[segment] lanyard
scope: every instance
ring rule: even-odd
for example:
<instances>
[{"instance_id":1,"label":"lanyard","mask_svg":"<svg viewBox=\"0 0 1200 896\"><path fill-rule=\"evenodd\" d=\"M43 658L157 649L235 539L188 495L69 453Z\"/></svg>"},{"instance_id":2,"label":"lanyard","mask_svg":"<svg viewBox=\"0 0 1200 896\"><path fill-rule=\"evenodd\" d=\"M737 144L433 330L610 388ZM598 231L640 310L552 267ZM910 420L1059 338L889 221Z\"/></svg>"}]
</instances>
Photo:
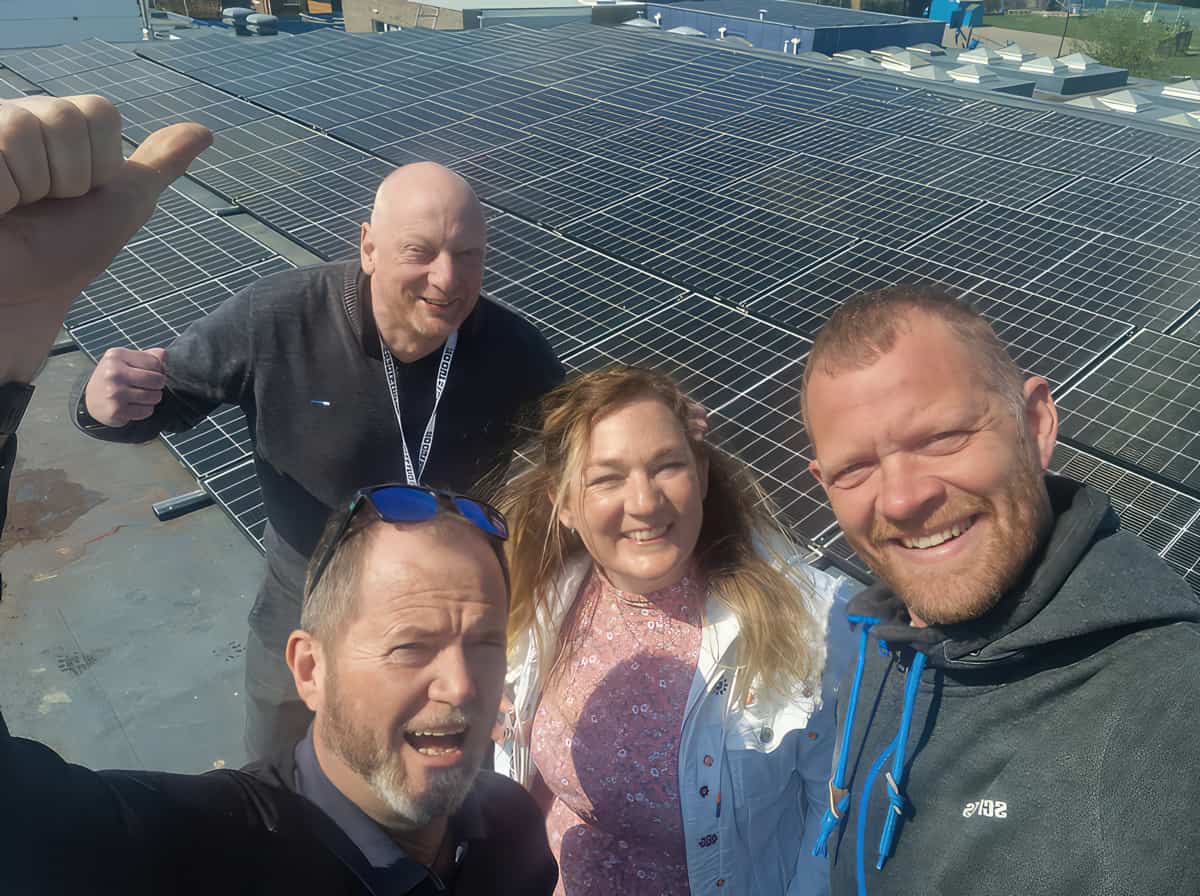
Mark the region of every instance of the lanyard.
<instances>
[{"instance_id":1,"label":"lanyard","mask_svg":"<svg viewBox=\"0 0 1200 896\"><path fill-rule=\"evenodd\" d=\"M406 480L409 485L419 485L430 452L435 430L437 412L448 378L457 343L457 329L449 336L443 349L436 381L434 403L421 442L418 457L418 466L415 471L407 445L402 422L395 364L390 350L380 334L381 352L395 414L400 433L405 469Z\"/></svg>"}]
</instances>

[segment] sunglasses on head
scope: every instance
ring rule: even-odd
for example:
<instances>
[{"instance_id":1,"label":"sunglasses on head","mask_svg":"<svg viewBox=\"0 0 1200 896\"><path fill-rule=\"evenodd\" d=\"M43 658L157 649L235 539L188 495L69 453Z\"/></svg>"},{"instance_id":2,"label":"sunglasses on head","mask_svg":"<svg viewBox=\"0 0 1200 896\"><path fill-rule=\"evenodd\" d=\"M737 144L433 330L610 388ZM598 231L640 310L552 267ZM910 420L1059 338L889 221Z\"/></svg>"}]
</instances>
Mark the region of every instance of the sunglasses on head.
<instances>
[{"instance_id":1,"label":"sunglasses on head","mask_svg":"<svg viewBox=\"0 0 1200 896\"><path fill-rule=\"evenodd\" d=\"M469 522L489 537L506 541L509 533L507 522L501 512L487 503L465 496L426 487L394 483L378 485L359 490L355 495L335 537L329 541L309 585L308 594L314 590L355 517L364 506L370 506L383 522L391 523L422 522L434 518L441 509L445 509Z\"/></svg>"}]
</instances>

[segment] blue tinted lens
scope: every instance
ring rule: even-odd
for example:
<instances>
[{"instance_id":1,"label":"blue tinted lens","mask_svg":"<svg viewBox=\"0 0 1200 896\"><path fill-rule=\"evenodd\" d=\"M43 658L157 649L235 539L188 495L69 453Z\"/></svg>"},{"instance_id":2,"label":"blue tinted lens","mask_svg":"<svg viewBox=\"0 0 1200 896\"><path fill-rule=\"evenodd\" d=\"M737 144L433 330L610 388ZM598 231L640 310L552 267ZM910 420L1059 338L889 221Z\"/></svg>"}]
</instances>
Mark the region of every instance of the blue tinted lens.
<instances>
[{"instance_id":1,"label":"blue tinted lens","mask_svg":"<svg viewBox=\"0 0 1200 896\"><path fill-rule=\"evenodd\" d=\"M422 489L400 486L390 486L376 489L371 492L371 497L382 518L388 522L417 522L429 519L436 515L438 507L437 496Z\"/></svg>"},{"instance_id":2,"label":"blue tinted lens","mask_svg":"<svg viewBox=\"0 0 1200 896\"><path fill-rule=\"evenodd\" d=\"M455 504L461 513L470 521L479 528L490 535L503 539L508 538L507 526L503 520L479 503L469 499L459 497L454 499Z\"/></svg>"}]
</instances>

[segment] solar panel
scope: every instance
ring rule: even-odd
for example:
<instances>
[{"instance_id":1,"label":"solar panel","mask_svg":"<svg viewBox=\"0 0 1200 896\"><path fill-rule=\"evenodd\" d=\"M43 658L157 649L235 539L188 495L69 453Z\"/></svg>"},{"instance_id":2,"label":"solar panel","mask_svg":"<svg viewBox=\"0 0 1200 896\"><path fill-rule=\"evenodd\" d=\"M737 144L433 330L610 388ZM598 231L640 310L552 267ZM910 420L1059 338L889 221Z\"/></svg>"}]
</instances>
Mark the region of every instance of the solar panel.
<instances>
[{"instance_id":1,"label":"solar panel","mask_svg":"<svg viewBox=\"0 0 1200 896\"><path fill-rule=\"evenodd\" d=\"M277 256L243 269L239 269L198 284L71 328L72 337L82 350L95 360L112 347L129 347L141 350L169 345L189 324L205 316L240 289L261 277L292 268L291 264Z\"/></svg>"},{"instance_id":2,"label":"solar panel","mask_svg":"<svg viewBox=\"0 0 1200 896\"><path fill-rule=\"evenodd\" d=\"M245 160L249 157L316 136L311 129L281 116L271 116L222 130L215 134L213 143L193 164L189 170L194 174L199 174L207 167L218 166L232 161Z\"/></svg>"},{"instance_id":3,"label":"solar panel","mask_svg":"<svg viewBox=\"0 0 1200 896\"><path fill-rule=\"evenodd\" d=\"M89 321L211 279L262 260L274 254L264 245L171 188L164 200L168 208L161 209L149 223L116 257L104 273L85 288L67 316L67 327L72 328Z\"/></svg>"},{"instance_id":4,"label":"solar panel","mask_svg":"<svg viewBox=\"0 0 1200 896\"><path fill-rule=\"evenodd\" d=\"M549 120L528 125L528 130L537 135L550 139L568 143L573 146L583 146L634 127L651 122L653 118L650 114L625 108L605 102L597 102Z\"/></svg>"},{"instance_id":5,"label":"solar panel","mask_svg":"<svg viewBox=\"0 0 1200 896\"><path fill-rule=\"evenodd\" d=\"M254 468L254 461L249 459L201 481L203 486L217 503L260 550L264 552L263 537L267 522L266 513Z\"/></svg>"},{"instance_id":6,"label":"solar panel","mask_svg":"<svg viewBox=\"0 0 1200 896\"><path fill-rule=\"evenodd\" d=\"M1082 307L1141 326L1163 329L1169 328L1200 302L1200 257L1109 234L1099 234L1092 241L1041 274L1028 288L1072 307Z\"/></svg>"},{"instance_id":7,"label":"solar panel","mask_svg":"<svg viewBox=\"0 0 1200 896\"><path fill-rule=\"evenodd\" d=\"M385 163L372 159L293 184L277 186L242 198L238 203L253 215L282 231L314 253L328 260L354 257L359 250L361 224L369 219L375 193L383 176L390 170Z\"/></svg>"},{"instance_id":8,"label":"solar panel","mask_svg":"<svg viewBox=\"0 0 1200 896\"><path fill-rule=\"evenodd\" d=\"M250 103L230 97L217 89L201 84L193 84L163 93L117 103L122 116L124 136L139 142L155 130L177 122L192 121L199 123L215 132L267 117L270 113Z\"/></svg>"},{"instance_id":9,"label":"solar panel","mask_svg":"<svg viewBox=\"0 0 1200 896\"><path fill-rule=\"evenodd\" d=\"M837 306L856 294L901 283L935 284L962 296L986 317L1024 370L1044 376L1056 385L1071 380L1133 329L1127 324L1082 310L1073 310L1018 289L985 280L954 264L942 264L872 243L861 243L834 259L823 262L798 279L753 302L749 306L754 313L811 338Z\"/></svg>"},{"instance_id":10,"label":"solar panel","mask_svg":"<svg viewBox=\"0 0 1200 896\"><path fill-rule=\"evenodd\" d=\"M11 71L0 68L0 99L17 99L44 92L36 84Z\"/></svg>"},{"instance_id":11,"label":"solar panel","mask_svg":"<svg viewBox=\"0 0 1200 896\"><path fill-rule=\"evenodd\" d=\"M236 406L222 406L195 426L183 433L162 435L163 439L188 470L199 479L212 475L250 455L252 451L251 439L241 408Z\"/></svg>"},{"instance_id":12,"label":"solar panel","mask_svg":"<svg viewBox=\"0 0 1200 896\"><path fill-rule=\"evenodd\" d=\"M65 96L85 94L98 94L116 103L128 101L190 87L195 83L191 78L150 62L135 59L126 62L39 82L48 92L57 96Z\"/></svg>"},{"instance_id":13,"label":"solar panel","mask_svg":"<svg viewBox=\"0 0 1200 896\"><path fill-rule=\"evenodd\" d=\"M235 201L285 185L296 187L309 179L325 175L342 175L352 169L372 172L377 182L391 170L392 166L341 142L324 136L315 136L242 159L237 159L193 173L193 177L207 187Z\"/></svg>"},{"instance_id":14,"label":"solar panel","mask_svg":"<svg viewBox=\"0 0 1200 896\"><path fill-rule=\"evenodd\" d=\"M634 263L697 292L734 303L744 302L801 272L823 256L851 244L853 237L783 215L733 200L715 201L711 194L697 188L671 185L647 191L575 224L567 229L567 235Z\"/></svg>"},{"instance_id":15,"label":"solar panel","mask_svg":"<svg viewBox=\"0 0 1200 896\"><path fill-rule=\"evenodd\" d=\"M507 145L523 139L528 135L523 131L490 121L485 118L474 117L441 128L378 147L374 152L397 165L418 161L433 161L449 165L482 153L495 147Z\"/></svg>"},{"instance_id":16,"label":"solar panel","mask_svg":"<svg viewBox=\"0 0 1200 896\"><path fill-rule=\"evenodd\" d=\"M516 184L511 189L490 194L489 201L505 210L558 229L566 227L590 214L607 208L642 190L648 190L666 182L663 178L623 165L609 162L599 166L593 161L584 161L561 169L554 175Z\"/></svg>"},{"instance_id":17,"label":"solar panel","mask_svg":"<svg viewBox=\"0 0 1200 896\"><path fill-rule=\"evenodd\" d=\"M557 354L563 358L644 318L648 314L681 299L685 293L680 288L511 217L503 215L489 224L489 247L484 285L486 293L534 322L549 339Z\"/></svg>"},{"instance_id":18,"label":"solar panel","mask_svg":"<svg viewBox=\"0 0 1200 896\"><path fill-rule=\"evenodd\" d=\"M1115 180L1146 162L1146 157L1116 149L1095 146L1022 131L1013 130L989 123L951 138L947 143L976 151L982 154L1033 164L1073 174L1086 175L1106 180Z\"/></svg>"},{"instance_id":19,"label":"solar panel","mask_svg":"<svg viewBox=\"0 0 1200 896\"><path fill-rule=\"evenodd\" d=\"M1028 131L1058 138L1093 144L1103 143L1107 140L1115 138L1127 129L1119 124L1089 116L1054 111L1027 124L1023 129ZM1109 144L1114 150L1123 148Z\"/></svg>"},{"instance_id":20,"label":"solar panel","mask_svg":"<svg viewBox=\"0 0 1200 896\"><path fill-rule=\"evenodd\" d=\"M1196 343L1200 343L1200 310L1194 312L1173 330L1172 334L1178 338L1190 341Z\"/></svg>"},{"instance_id":21,"label":"solar panel","mask_svg":"<svg viewBox=\"0 0 1200 896\"><path fill-rule=\"evenodd\" d=\"M1200 503L1197 499L1060 442L1054 451L1052 470L1067 477L1087 483L1106 494L1120 518L1122 528L1136 535L1167 561L1200 595Z\"/></svg>"},{"instance_id":22,"label":"solar panel","mask_svg":"<svg viewBox=\"0 0 1200 896\"><path fill-rule=\"evenodd\" d=\"M1200 206L1146 192L1138 189L1082 177L1032 206L1030 210L1056 219L1089 227L1129 238L1145 237L1152 230L1159 236L1170 240L1171 230L1162 228L1165 219L1172 218L1181 211L1200 228Z\"/></svg>"},{"instance_id":23,"label":"solar panel","mask_svg":"<svg viewBox=\"0 0 1200 896\"><path fill-rule=\"evenodd\" d=\"M1024 286L1066 257L1084 248L1097 236L1095 231L1015 210L986 204L967 213L956 227L934 233L909 247L914 253L934 259L954 260L969 266L973 272L1010 285Z\"/></svg>"},{"instance_id":24,"label":"solar panel","mask_svg":"<svg viewBox=\"0 0 1200 896\"><path fill-rule=\"evenodd\" d=\"M892 170L914 181L955 191L966 196L1016 208L1023 208L1074 181L1074 176L1031 165L1026 165L965 150L954 146L940 145L909 137L901 137L860 155L856 162L867 169L882 168Z\"/></svg>"},{"instance_id":25,"label":"solar panel","mask_svg":"<svg viewBox=\"0 0 1200 896\"><path fill-rule=\"evenodd\" d=\"M1196 174L1196 168L1192 165L1159 160L1153 160L1120 179L1121 184L1146 190L1168 197L1200 202L1200 179Z\"/></svg>"},{"instance_id":26,"label":"solar panel","mask_svg":"<svg viewBox=\"0 0 1200 896\"><path fill-rule=\"evenodd\" d=\"M33 82L39 83L117 64L134 61L137 57L131 53L98 39L88 39L74 44L4 52L0 56L0 63Z\"/></svg>"},{"instance_id":27,"label":"solar panel","mask_svg":"<svg viewBox=\"0 0 1200 896\"><path fill-rule=\"evenodd\" d=\"M1200 345L1143 329L1059 398L1060 434L1120 460L1138 470L1165 477L1200 492Z\"/></svg>"},{"instance_id":28,"label":"solar panel","mask_svg":"<svg viewBox=\"0 0 1200 896\"><path fill-rule=\"evenodd\" d=\"M732 179L754 175L763 169L795 156L794 152L787 147L762 143L732 135L724 135L682 150L662 160L656 170L681 184L718 188Z\"/></svg>"}]
</instances>

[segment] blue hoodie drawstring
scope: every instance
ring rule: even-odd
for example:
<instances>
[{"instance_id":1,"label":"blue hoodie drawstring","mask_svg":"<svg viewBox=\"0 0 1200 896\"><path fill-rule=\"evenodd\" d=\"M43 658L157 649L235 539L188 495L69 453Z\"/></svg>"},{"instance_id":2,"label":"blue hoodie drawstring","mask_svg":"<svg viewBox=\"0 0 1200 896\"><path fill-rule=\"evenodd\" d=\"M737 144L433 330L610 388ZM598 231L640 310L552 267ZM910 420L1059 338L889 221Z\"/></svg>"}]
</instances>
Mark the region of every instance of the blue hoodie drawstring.
<instances>
[{"instance_id":1,"label":"blue hoodie drawstring","mask_svg":"<svg viewBox=\"0 0 1200 896\"><path fill-rule=\"evenodd\" d=\"M909 735L921 674L926 661L926 655L918 651L914 655L906 683L905 696L899 731L893 744L894 750L891 772L886 775L888 789L889 811L879 845L879 857L875 869L881 870L892 851L898 822L907 809L907 802L902 791L905 773L906 746Z\"/></svg>"},{"instance_id":2,"label":"blue hoodie drawstring","mask_svg":"<svg viewBox=\"0 0 1200 896\"><path fill-rule=\"evenodd\" d=\"M898 734L871 767L864 783L864 793L869 795L878 774L891 757L893 767L885 775L888 787L889 811L880 840L877 870L882 869L893 848L899 819L906 811L907 803L902 790L905 774L906 748L922 672L927 658L918 651L915 655L906 681L903 709ZM829 783L829 805L824 814L821 827L813 852L814 857L827 858L829 837L839 828L850 805L850 795L846 787L846 776L851 739L864 670L870 630L882 620L874 617L850 615L851 625L861 625L858 656L835 771ZM857 840L859 893L865 893L865 882L862 865L862 855L864 848L865 817L860 817ZM863 814L868 804L865 798L859 814ZM880 642L881 653L887 650Z\"/></svg>"},{"instance_id":3,"label":"blue hoodie drawstring","mask_svg":"<svg viewBox=\"0 0 1200 896\"><path fill-rule=\"evenodd\" d=\"M829 783L829 805L824 814L819 835L812 853L814 857L827 858L827 843L830 836L839 826L850 803L850 797L845 785L850 745L861 682L864 671L870 630L882 620L875 617L850 615L849 620L852 626L861 625L857 663L843 728L837 763L834 774Z\"/></svg>"}]
</instances>

